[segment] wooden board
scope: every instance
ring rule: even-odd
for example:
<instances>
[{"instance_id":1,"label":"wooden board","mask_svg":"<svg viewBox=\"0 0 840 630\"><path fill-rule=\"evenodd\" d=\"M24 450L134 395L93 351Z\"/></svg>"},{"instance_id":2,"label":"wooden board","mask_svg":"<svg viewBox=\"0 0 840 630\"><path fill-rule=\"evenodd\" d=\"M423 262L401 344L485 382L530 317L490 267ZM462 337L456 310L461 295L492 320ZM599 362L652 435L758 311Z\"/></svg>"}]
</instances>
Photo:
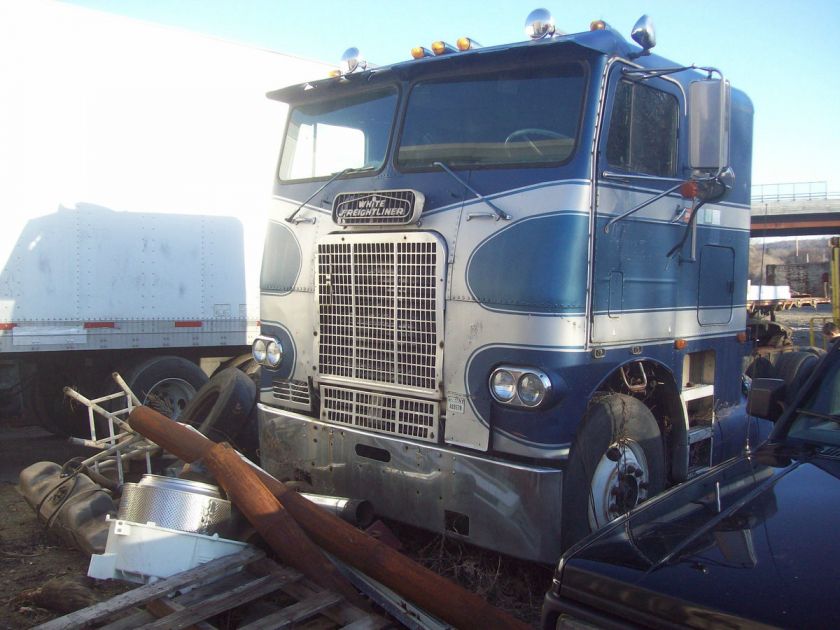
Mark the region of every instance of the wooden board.
<instances>
[{"instance_id":1,"label":"wooden board","mask_svg":"<svg viewBox=\"0 0 840 630\"><path fill-rule=\"evenodd\" d=\"M37 627L41 630L74 630L94 625L110 630L130 628L167 629L194 628L200 630L214 630L213 617L236 609L244 624L239 627L256 630L292 627L313 620L321 620L317 627L332 628L346 627L376 629L390 625L386 619L347 602L341 595L317 586L296 570L266 559L263 553L253 548L248 548L239 553L217 559L190 570L153 583L144 585L108 600L53 620Z\"/></svg>"}]
</instances>

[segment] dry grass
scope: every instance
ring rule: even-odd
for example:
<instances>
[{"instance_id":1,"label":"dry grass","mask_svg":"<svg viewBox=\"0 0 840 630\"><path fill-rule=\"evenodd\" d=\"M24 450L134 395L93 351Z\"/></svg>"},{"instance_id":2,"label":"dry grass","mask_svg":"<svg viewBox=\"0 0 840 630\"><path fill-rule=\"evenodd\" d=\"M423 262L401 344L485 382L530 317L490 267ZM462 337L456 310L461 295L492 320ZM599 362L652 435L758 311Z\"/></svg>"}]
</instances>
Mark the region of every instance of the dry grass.
<instances>
[{"instance_id":1,"label":"dry grass","mask_svg":"<svg viewBox=\"0 0 840 630\"><path fill-rule=\"evenodd\" d=\"M478 548L445 536L433 534L401 524L389 522L389 526L403 544L403 552L417 562L480 596L492 604L527 623L537 627L544 595L550 584L553 568L544 565L518 560L496 553Z\"/></svg>"}]
</instances>

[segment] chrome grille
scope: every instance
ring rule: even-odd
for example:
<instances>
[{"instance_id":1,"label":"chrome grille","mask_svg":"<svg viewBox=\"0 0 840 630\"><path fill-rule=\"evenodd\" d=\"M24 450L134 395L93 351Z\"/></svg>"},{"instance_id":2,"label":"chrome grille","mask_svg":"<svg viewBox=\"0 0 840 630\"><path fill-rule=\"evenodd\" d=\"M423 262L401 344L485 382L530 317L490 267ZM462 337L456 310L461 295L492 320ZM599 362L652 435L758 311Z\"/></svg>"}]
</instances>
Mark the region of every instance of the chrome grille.
<instances>
[{"instance_id":1,"label":"chrome grille","mask_svg":"<svg viewBox=\"0 0 840 630\"><path fill-rule=\"evenodd\" d=\"M322 393L321 420L327 421L398 436L428 441L436 441L439 412L439 404L435 402L333 386L323 386Z\"/></svg>"},{"instance_id":2,"label":"chrome grille","mask_svg":"<svg viewBox=\"0 0 840 630\"><path fill-rule=\"evenodd\" d=\"M277 379L272 382L273 397L277 400L288 402L308 409L311 404L309 386L307 382L299 381L292 381Z\"/></svg>"},{"instance_id":3,"label":"chrome grille","mask_svg":"<svg viewBox=\"0 0 840 630\"><path fill-rule=\"evenodd\" d=\"M382 383L435 392L440 378L443 301L443 274L445 258L442 245L432 235L424 233L392 234L329 236L318 245L319 367L321 377L336 377L370 383Z\"/></svg>"}]
</instances>

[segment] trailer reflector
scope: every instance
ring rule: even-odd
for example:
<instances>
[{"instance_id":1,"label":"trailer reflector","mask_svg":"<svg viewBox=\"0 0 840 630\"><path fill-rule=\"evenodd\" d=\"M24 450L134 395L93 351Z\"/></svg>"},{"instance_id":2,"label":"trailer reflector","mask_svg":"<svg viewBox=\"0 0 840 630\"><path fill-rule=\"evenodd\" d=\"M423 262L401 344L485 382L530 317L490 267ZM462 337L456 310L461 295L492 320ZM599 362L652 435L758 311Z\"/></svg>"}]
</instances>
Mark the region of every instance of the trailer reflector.
<instances>
[{"instance_id":1,"label":"trailer reflector","mask_svg":"<svg viewBox=\"0 0 840 630\"><path fill-rule=\"evenodd\" d=\"M198 328L203 326L203 322L198 320L187 320L183 321L175 321L173 325L177 328Z\"/></svg>"},{"instance_id":2,"label":"trailer reflector","mask_svg":"<svg viewBox=\"0 0 840 630\"><path fill-rule=\"evenodd\" d=\"M17 326L17 324L13 323L0 323L0 331L12 330L13 328Z\"/></svg>"},{"instance_id":3,"label":"trailer reflector","mask_svg":"<svg viewBox=\"0 0 840 630\"><path fill-rule=\"evenodd\" d=\"M95 321L91 322L84 322L83 327L85 329L98 329L109 328L111 329L116 328L115 322L111 321L110 322L102 321Z\"/></svg>"}]
</instances>

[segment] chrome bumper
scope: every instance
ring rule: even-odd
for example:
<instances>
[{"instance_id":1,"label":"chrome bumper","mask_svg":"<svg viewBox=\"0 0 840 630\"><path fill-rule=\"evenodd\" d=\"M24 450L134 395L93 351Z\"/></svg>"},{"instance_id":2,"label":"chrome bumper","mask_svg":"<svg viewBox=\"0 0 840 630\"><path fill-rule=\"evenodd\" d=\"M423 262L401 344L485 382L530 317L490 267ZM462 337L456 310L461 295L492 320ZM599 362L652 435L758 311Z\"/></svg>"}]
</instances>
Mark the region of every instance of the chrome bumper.
<instances>
[{"instance_id":1,"label":"chrome bumper","mask_svg":"<svg viewBox=\"0 0 840 630\"><path fill-rule=\"evenodd\" d=\"M304 415L259 404L261 466L280 480L298 479L311 483L312 492L369 500L378 515L436 532L515 557L554 564L560 556L560 540L562 471L554 468L529 466L486 456L478 456L436 446L324 423Z\"/></svg>"}]
</instances>

